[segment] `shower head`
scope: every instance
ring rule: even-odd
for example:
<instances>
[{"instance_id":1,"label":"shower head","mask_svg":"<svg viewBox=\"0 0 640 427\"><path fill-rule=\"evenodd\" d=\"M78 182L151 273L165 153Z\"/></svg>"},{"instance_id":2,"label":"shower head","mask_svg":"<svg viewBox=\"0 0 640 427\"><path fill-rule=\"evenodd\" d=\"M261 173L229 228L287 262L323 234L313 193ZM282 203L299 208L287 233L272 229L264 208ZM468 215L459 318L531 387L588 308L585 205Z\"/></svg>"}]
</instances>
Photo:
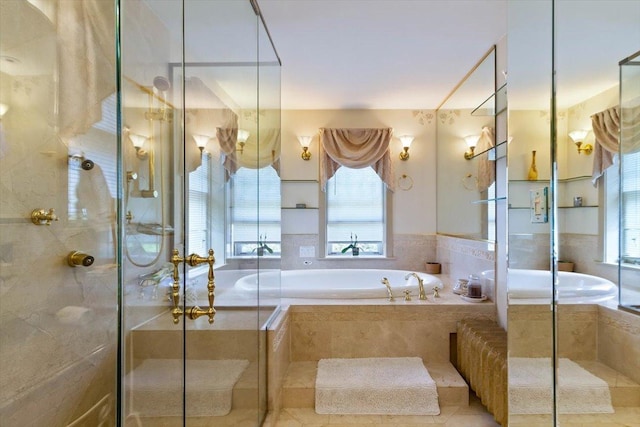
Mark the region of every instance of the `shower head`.
<instances>
[{"instance_id":1,"label":"shower head","mask_svg":"<svg viewBox=\"0 0 640 427\"><path fill-rule=\"evenodd\" d=\"M171 85L169 81L166 77L160 76L156 76L153 80L153 85L155 88L161 92L164 92L170 89Z\"/></svg>"}]
</instances>

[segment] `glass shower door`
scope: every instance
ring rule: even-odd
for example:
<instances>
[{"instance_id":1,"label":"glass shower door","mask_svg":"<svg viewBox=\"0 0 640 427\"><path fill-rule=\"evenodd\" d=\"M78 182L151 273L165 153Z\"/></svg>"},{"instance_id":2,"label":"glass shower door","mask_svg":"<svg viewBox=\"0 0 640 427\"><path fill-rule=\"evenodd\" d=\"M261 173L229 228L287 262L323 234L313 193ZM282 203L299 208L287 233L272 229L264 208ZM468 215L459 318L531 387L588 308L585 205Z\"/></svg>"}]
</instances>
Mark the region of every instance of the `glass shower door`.
<instances>
[{"instance_id":1,"label":"glass shower door","mask_svg":"<svg viewBox=\"0 0 640 427\"><path fill-rule=\"evenodd\" d=\"M271 102L268 117L274 117L268 155L264 156L266 114L258 104L258 34L259 16L249 1L155 1L123 0L122 57L124 176L124 275L127 286L124 298L124 418L130 426L229 425L258 426L266 414L266 352L264 324L275 308L270 304L262 305L258 297L260 274L266 267L279 269L279 229L261 227L263 202L259 197L260 180L270 179L276 183L276 218L269 216L270 223L279 225L279 179L274 165L279 157L279 66L277 62L277 86L269 85L277 94L277 102ZM238 292L234 283L242 277L255 286Z\"/></svg>"}]
</instances>

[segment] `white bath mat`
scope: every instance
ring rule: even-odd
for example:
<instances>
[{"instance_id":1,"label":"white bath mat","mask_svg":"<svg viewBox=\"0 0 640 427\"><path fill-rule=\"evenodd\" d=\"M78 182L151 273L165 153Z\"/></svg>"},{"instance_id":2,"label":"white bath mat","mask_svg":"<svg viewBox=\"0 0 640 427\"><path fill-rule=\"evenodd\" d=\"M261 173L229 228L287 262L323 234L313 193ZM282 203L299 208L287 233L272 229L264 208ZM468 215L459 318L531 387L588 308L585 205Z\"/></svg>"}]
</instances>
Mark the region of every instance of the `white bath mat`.
<instances>
[{"instance_id":1,"label":"white bath mat","mask_svg":"<svg viewBox=\"0 0 640 427\"><path fill-rule=\"evenodd\" d=\"M436 385L424 365L421 358L369 358L347 359L323 359L318 362L318 370L316 380L316 394L315 411L320 414L375 414L398 415L438 415L440 411Z\"/></svg>"},{"instance_id":2,"label":"white bath mat","mask_svg":"<svg viewBox=\"0 0 640 427\"><path fill-rule=\"evenodd\" d=\"M511 413L518 414L550 414L553 402L552 389L552 370L550 358L509 358L509 408ZM611 401L610 391L607 383L570 360L562 357L559 361L558 373L559 377L559 412L565 414L614 413Z\"/></svg>"},{"instance_id":3,"label":"white bath mat","mask_svg":"<svg viewBox=\"0 0 640 427\"><path fill-rule=\"evenodd\" d=\"M131 412L137 413L143 417L178 416L182 415L182 387L183 361L179 359L147 359L126 376L126 387L132 398ZM187 360L186 371L186 382L187 416L220 416L228 414L232 407L232 397L233 387L249 364L248 360Z\"/></svg>"}]
</instances>

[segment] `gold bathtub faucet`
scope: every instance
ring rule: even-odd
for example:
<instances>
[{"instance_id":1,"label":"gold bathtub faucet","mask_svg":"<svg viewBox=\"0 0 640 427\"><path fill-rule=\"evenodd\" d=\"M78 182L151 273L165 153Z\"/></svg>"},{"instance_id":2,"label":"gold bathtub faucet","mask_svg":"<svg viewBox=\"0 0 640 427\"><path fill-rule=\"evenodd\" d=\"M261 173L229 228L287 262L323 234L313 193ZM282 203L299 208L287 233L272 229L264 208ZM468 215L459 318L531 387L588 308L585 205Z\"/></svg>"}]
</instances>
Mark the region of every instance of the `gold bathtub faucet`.
<instances>
[{"instance_id":1,"label":"gold bathtub faucet","mask_svg":"<svg viewBox=\"0 0 640 427\"><path fill-rule=\"evenodd\" d=\"M396 300L395 299L392 293L391 286L387 278L385 277L382 278L381 283L385 285L387 287L388 297L388 301L392 302Z\"/></svg>"},{"instance_id":2,"label":"gold bathtub faucet","mask_svg":"<svg viewBox=\"0 0 640 427\"><path fill-rule=\"evenodd\" d=\"M411 273L410 273L405 276L405 280L407 280L412 276L413 276L417 279L418 283L419 291L419 300L427 300L427 297L424 288L424 284L423 280L417 273L413 272Z\"/></svg>"}]
</instances>

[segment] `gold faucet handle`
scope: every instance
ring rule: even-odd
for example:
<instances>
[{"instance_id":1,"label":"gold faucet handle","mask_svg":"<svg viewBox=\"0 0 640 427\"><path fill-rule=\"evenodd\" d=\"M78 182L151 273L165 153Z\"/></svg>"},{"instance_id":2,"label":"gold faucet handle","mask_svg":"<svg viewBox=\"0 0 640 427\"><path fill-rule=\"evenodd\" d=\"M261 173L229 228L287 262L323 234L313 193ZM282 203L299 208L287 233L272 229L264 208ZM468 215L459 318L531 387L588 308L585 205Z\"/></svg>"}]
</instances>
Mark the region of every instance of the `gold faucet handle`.
<instances>
[{"instance_id":1,"label":"gold faucet handle","mask_svg":"<svg viewBox=\"0 0 640 427\"><path fill-rule=\"evenodd\" d=\"M439 294L439 288L436 286L434 286L433 289L434 294L434 298L438 298L440 297Z\"/></svg>"},{"instance_id":2,"label":"gold faucet handle","mask_svg":"<svg viewBox=\"0 0 640 427\"><path fill-rule=\"evenodd\" d=\"M405 290L404 291L405 296L404 300L407 301L411 301L411 290L407 289Z\"/></svg>"},{"instance_id":3,"label":"gold faucet handle","mask_svg":"<svg viewBox=\"0 0 640 427\"><path fill-rule=\"evenodd\" d=\"M31 218L32 222L36 225L51 225L51 221L58 221L59 219L55 213L55 209L51 208L47 211L44 209L34 209L31 214Z\"/></svg>"}]
</instances>

